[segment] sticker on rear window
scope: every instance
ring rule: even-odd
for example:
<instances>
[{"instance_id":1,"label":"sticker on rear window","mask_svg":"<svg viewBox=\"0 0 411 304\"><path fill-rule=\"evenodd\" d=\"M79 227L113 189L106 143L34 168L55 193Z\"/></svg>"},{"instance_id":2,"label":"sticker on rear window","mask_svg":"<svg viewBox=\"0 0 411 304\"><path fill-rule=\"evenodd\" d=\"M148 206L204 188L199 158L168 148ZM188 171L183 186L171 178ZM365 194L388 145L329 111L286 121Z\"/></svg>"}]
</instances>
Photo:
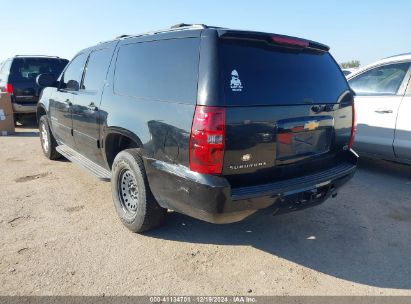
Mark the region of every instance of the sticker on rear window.
<instances>
[{"instance_id":1,"label":"sticker on rear window","mask_svg":"<svg viewBox=\"0 0 411 304\"><path fill-rule=\"evenodd\" d=\"M241 81L238 74L237 70L233 69L231 73L231 77L230 86L233 92L241 92L243 88Z\"/></svg>"}]
</instances>

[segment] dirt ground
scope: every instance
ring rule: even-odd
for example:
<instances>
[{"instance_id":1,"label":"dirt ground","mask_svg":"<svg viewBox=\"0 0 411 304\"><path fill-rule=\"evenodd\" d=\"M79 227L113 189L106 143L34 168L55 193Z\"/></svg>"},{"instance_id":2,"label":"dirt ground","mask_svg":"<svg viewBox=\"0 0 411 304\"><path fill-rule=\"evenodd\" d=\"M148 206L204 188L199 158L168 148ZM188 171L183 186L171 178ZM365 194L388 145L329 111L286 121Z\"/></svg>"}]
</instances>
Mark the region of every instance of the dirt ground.
<instances>
[{"instance_id":1,"label":"dirt ground","mask_svg":"<svg viewBox=\"0 0 411 304\"><path fill-rule=\"evenodd\" d=\"M144 235L132 234L118 220L112 203L109 183L101 182L68 161L49 161L42 155L37 130L20 128L16 136L0 137L0 295L259 295L411 295L411 167L380 161L362 160L355 177L340 191L338 196L317 207L296 213L279 216L258 216L239 223L227 225L213 225L171 212L164 227Z\"/></svg>"}]
</instances>

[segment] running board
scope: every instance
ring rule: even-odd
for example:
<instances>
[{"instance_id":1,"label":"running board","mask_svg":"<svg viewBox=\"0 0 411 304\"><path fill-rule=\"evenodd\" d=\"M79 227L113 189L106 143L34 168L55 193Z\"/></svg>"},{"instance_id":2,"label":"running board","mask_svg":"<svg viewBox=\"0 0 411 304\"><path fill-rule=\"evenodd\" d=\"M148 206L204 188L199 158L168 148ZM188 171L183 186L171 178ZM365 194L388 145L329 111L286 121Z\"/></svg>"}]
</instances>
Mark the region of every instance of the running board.
<instances>
[{"instance_id":1,"label":"running board","mask_svg":"<svg viewBox=\"0 0 411 304\"><path fill-rule=\"evenodd\" d=\"M58 152L63 156L72 162L78 164L79 166L95 176L99 179L105 181L110 181L111 177L111 172L90 160L68 146L63 144L56 147L57 152Z\"/></svg>"}]
</instances>

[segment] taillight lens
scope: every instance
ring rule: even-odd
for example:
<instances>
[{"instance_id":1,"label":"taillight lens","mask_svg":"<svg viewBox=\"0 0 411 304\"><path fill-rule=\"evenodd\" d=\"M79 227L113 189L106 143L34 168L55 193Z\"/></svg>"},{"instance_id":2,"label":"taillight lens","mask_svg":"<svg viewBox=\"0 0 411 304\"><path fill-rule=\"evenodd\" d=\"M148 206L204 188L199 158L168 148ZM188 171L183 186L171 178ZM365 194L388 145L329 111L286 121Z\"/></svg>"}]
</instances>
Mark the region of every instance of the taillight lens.
<instances>
[{"instance_id":1,"label":"taillight lens","mask_svg":"<svg viewBox=\"0 0 411 304\"><path fill-rule=\"evenodd\" d=\"M301 39L294 38L290 37L282 36L273 36L272 35L271 40L276 43L285 45L296 46L300 47L305 48L309 46L309 42L305 40Z\"/></svg>"},{"instance_id":2,"label":"taillight lens","mask_svg":"<svg viewBox=\"0 0 411 304\"><path fill-rule=\"evenodd\" d=\"M225 138L225 108L202 106L196 106L195 112L192 125L190 140L190 150L189 154L190 170L200 173L207 174L221 174L223 165Z\"/></svg>"},{"instance_id":3,"label":"taillight lens","mask_svg":"<svg viewBox=\"0 0 411 304\"><path fill-rule=\"evenodd\" d=\"M13 88L12 84L6 84L4 88L4 92L6 93L13 94Z\"/></svg>"},{"instance_id":4,"label":"taillight lens","mask_svg":"<svg viewBox=\"0 0 411 304\"><path fill-rule=\"evenodd\" d=\"M355 137L357 129L356 114L354 101L352 104L352 124L351 133L348 146L350 150L351 148L352 150L353 146Z\"/></svg>"}]
</instances>

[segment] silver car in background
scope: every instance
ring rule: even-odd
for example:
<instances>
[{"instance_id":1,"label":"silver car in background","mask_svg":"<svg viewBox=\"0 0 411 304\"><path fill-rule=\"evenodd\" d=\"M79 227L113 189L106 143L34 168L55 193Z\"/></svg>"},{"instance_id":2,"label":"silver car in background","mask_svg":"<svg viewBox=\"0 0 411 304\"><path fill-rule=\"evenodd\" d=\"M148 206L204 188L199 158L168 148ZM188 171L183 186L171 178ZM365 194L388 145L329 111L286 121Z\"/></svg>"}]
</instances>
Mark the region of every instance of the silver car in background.
<instances>
[{"instance_id":1,"label":"silver car in background","mask_svg":"<svg viewBox=\"0 0 411 304\"><path fill-rule=\"evenodd\" d=\"M354 145L354 149L361 155L407 163L411 164L411 83L410 79L411 71L411 53L408 53L383 59L360 69L346 77L351 87L356 92L355 102L357 122L357 131Z\"/></svg>"}]
</instances>

